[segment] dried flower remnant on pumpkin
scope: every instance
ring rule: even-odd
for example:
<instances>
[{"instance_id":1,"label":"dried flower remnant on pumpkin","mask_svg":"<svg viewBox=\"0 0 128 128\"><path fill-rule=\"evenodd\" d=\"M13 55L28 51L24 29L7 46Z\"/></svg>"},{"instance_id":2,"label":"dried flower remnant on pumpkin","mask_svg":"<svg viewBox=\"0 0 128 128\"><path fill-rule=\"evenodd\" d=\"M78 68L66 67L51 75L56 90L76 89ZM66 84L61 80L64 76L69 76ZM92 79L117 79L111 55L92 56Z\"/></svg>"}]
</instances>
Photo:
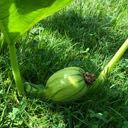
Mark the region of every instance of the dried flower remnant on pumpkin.
<instances>
[{"instance_id":1,"label":"dried flower remnant on pumpkin","mask_svg":"<svg viewBox=\"0 0 128 128\"><path fill-rule=\"evenodd\" d=\"M84 74L85 82L89 85L91 85L96 79L96 78L95 74L87 72Z\"/></svg>"}]
</instances>

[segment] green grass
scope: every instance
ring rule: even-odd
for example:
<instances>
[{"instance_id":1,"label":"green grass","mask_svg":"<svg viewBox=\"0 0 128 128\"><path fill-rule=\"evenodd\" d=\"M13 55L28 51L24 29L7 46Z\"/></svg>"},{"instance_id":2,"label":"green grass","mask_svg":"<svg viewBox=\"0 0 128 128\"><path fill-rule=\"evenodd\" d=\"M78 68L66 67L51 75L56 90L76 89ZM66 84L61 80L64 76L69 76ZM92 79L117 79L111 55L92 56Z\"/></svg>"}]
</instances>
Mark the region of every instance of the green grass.
<instances>
[{"instance_id":1,"label":"green grass","mask_svg":"<svg viewBox=\"0 0 128 128\"><path fill-rule=\"evenodd\" d=\"M48 78L56 71L65 67L74 66L82 67L84 70L95 73L97 75L112 57L128 36L128 7L127 0L119 0L121 1L113 0L75 0L72 4L58 13L46 19L39 23L27 33L24 36L16 45L18 58L22 76L23 76L23 80L37 84L41 83L45 84ZM15 85L11 71L10 62L8 56L8 48L4 45L0 45L0 117L0 128L128 128L128 63L128 51L123 57L119 63L114 68L103 87L93 95L84 97L79 101L68 104L57 104L50 102L44 102L46 101L30 98L25 98L17 97Z\"/></svg>"}]
</instances>

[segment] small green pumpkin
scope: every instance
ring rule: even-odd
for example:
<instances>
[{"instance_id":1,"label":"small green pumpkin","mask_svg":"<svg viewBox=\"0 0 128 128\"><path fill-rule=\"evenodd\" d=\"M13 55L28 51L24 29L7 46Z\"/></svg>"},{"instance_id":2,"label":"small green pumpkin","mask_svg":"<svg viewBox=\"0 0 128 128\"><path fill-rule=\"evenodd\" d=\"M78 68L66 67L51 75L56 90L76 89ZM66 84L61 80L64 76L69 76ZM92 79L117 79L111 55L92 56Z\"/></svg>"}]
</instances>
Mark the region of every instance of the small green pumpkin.
<instances>
[{"instance_id":1,"label":"small green pumpkin","mask_svg":"<svg viewBox=\"0 0 128 128\"><path fill-rule=\"evenodd\" d=\"M72 101L78 99L84 95L87 91L88 90L88 86L85 81L85 72L82 68L76 67L68 67L58 71L51 76L48 80L46 84L45 93L45 95L46 99L59 102L63 102Z\"/></svg>"}]
</instances>

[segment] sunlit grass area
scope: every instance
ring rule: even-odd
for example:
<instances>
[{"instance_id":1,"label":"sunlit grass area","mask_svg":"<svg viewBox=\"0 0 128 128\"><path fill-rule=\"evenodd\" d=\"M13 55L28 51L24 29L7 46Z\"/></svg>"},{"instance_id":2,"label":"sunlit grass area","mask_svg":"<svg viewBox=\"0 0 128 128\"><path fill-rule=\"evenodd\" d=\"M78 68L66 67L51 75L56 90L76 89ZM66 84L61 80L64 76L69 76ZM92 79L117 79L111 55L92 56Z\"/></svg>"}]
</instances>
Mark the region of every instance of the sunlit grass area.
<instances>
[{"instance_id":1,"label":"sunlit grass area","mask_svg":"<svg viewBox=\"0 0 128 128\"><path fill-rule=\"evenodd\" d=\"M27 81L32 83L45 85L48 78L55 72L65 67L74 66L80 67L89 72L95 73L97 77L99 73L112 57L128 36L128 7L127 0L74 0L74 2L64 9L52 16L42 21L35 26L27 33L26 33L16 45L17 49L17 53L23 81ZM100 90L93 94L82 98L81 100L66 104L60 104L32 98L24 97L25 98L17 97L15 85L11 70L10 63L8 56L8 47L4 44L1 35L0 44L0 128L128 128L128 56L128 52L126 52L120 62L115 66L107 80Z\"/></svg>"}]
</instances>

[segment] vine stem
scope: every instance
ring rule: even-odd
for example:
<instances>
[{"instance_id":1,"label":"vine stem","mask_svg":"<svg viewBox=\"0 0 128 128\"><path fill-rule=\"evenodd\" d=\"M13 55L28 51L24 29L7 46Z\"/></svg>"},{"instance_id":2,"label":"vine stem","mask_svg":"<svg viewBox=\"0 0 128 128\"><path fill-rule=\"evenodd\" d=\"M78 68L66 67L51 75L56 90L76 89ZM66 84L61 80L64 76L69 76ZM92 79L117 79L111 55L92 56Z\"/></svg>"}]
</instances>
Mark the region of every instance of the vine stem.
<instances>
[{"instance_id":1,"label":"vine stem","mask_svg":"<svg viewBox=\"0 0 128 128\"><path fill-rule=\"evenodd\" d=\"M102 84L110 73L113 67L120 59L128 48L128 38L122 45L113 57L109 62L104 68L101 72L98 77L94 83L94 87L93 85L91 89L93 90L96 90L97 87L101 85L102 85Z\"/></svg>"},{"instance_id":2,"label":"vine stem","mask_svg":"<svg viewBox=\"0 0 128 128\"><path fill-rule=\"evenodd\" d=\"M10 43L8 44L9 48L9 52L10 58L11 63L12 71L16 85L18 92L19 96L22 95L24 95L24 90L22 81L19 68L17 59L16 52L15 43Z\"/></svg>"},{"instance_id":3,"label":"vine stem","mask_svg":"<svg viewBox=\"0 0 128 128\"><path fill-rule=\"evenodd\" d=\"M20 96L24 95L24 89L22 81L20 72L18 64L16 52L15 43L11 41L5 29L3 24L2 23L0 19L0 28L4 36L5 40L7 43L9 48L9 52L11 64L12 71L16 85L18 91L18 95Z\"/></svg>"}]
</instances>

